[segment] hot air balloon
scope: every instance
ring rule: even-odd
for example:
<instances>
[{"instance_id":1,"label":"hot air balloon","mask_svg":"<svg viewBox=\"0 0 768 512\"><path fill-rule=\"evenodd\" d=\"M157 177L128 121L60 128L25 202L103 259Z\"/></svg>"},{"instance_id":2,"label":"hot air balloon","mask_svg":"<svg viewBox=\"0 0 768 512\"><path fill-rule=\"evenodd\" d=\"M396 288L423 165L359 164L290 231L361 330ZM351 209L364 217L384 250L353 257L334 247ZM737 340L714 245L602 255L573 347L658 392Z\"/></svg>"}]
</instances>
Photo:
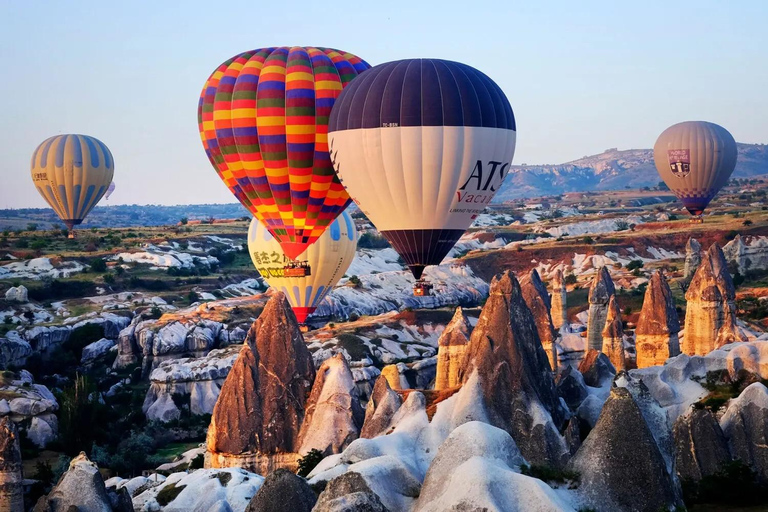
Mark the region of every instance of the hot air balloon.
<instances>
[{"instance_id":1,"label":"hot air balloon","mask_svg":"<svg viewBox=\"0 0 768 512\"><path fill-rule=\"evenodd\" d=\"M737 147L733 136L725 129L717 124L701 121L690 121L676 124L666 129L658 138L654 147L654 159L659 175L693 216L692 222L702 222L701 214L720 189L726 184L735 167L737 159Z\"/></svg>"},{"instance_id":2,"label":"hot air balloon","mask_svg":"<svg viewBox=\"0 0 768 512\"><path fill-rule=\"evenodd\" d=\"M69 134L50 137L38 146L32 156L31 173L34 184L38 191L70 230L69 238L73 238L74 225L79 225L105 193L112 180L114 171L114 162L111 153L104 143L93 137L84 135Z\"/></svg>"},{"instance_id":3,"label":"hot air balloon","mask_svg":"<svg viewBox=\"0 0 768 512\"><path fill-rule=\"evenodd\" d=\"M329 125L329 141L332 161L342 183L355 202L403 258L417 280L414 290L415 295L429 294L432 287L421 278L425 266L439 264L463 233L491 201L509 170L514 153L516 138L515 119L508 100L497 84L484 74L466 64L436 59L408 59L375 66L350 84L340 95L333 108Z\"/></svg>"},{"instance_id":4,"label":"hot air balloon","mask_svg":"<svg viewBox=\"0 0 768 512\"><path fill-rule=\"evenodd\" d=\"M327 123L333 103L343 88L360 73L370 68L366 62L349 53L332 49L308 47L280 47L258 49L242 53L222 63L208 79L201 94L198 107L199 130L206 153L221 178L237 198L274 236L290 260L296 260L349 204L350 198L335 175L329 158L327 140Z\"/></svg>"},{"instance_id":5,"label":"hot air balloon","mask_svg":"<svg viewBox=\"0 0 768 512\"><path fill-rule=\"evenodd\" d=\"M272 288L284 292L299 322L303 325L325 296L346 272L355 256L358 235L350 214L345 211L335 219L314 244L310 245L304 256L313 269L310 276L286 276L285 264L290 260L283 252L280 244L265 227L255 217L251 222L248 234L248 247L253 263L261 275Z\"/></svg>"},{"instance_id":6,"label":"hot air balloon","mask_svg":"<svg viewBox=\"0 0 768 512\"><path fill-rule=\"evenodd\" d=\"M110 183L110 184L105 195L105 199L108 201L111 195L114 191L116 187L116 185L114 181Z\"/></svg>"}]
</instances>

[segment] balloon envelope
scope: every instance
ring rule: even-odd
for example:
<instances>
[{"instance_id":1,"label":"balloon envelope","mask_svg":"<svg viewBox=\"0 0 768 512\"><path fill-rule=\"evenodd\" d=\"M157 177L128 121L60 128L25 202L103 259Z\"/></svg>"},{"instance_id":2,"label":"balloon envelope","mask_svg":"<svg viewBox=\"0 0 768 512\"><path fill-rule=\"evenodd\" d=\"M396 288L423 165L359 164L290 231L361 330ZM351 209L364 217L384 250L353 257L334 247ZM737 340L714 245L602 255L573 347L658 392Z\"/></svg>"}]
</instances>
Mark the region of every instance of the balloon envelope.
<instances>
[{"instance_id":1,"label":"balloon envelope","mask_svg":"<svg viewBox=\"0 0 768 512\"><path fill-rule=\"evenodd\" d=\"M307 249L305 256L311 268L311 275L304 277L283 277L284 267L289 260L284 254L280 245L267 229L255 217L251 222L248 234L248 246L252 261L261 275L270 286L277 290L284 292L299 322L304 323L308 315L312 314L325 296L346 272L355 256L358 235L352 217L345 211L336 218L318 240Z\"/></svg>"},{"instance_id":2,"label":"balloon envelope","mask_svg":"<svg viewBox=\"0 0 768 512\"><path fill-rule=\"evenodd\" d=\"M111 195L114 191L116 187L115 183L114 181L110 183L104 198L108 200Z\"/></svg>"},{"instance_id":3,"label":"balloon envelope","mask_svg":"<svg viewBox=\"0 0 768 512\"><path fill-rule=\"evenodd\" d=\"M508 171L514 154L516 139L516 126L512 109L504 93L488 76L465 64L435 59L409 59L375 66L350 84L340 95L333 108L329 125L329 143L336 172L351 197L402 257L418 280L426 265L439 264L463 233L490 202Z\"/></svg>"},{"instance_id":4,"label":"balloon envelope","mask_svg":"<svg viewBox=\"0 0 768 512\"><path fill-rule=\"evenodd\" d=\"M673 125L664 131L659 137L654 146L654 161L660 177L681 201L691 214L699 216L717 193L727 182L735 167L737 158L737 147L733 136L725 129L717 124L701 121L691 121Z\"/></svg>"},{"instance_id":5,"label":"balloon envelope","mask_svg":"<svg viewBox=\"0 0 768 512\"><path fill-rule=\"evenodd\" d=\"M308 47L281 47L252 50L235 56L218 67L205 84L198 105L199 132L208 157L224 182L237 198L278 240L288 258L295 259L314 242L349 203L348 195L335 176L328 152L327 125L332 105L342 89L356 76L370 67L366 62L349 53L332 49Z\"/></svg>"},{"instance_id":6,"label":"balloon envelope","mask_svg":"<svg viewBox=\"0 0 768 512\"><path fill-rule=\"evenodd\" d=\"M114 163L111 152L103 143L96 138L84 135L68 134L51 137L38 146L32 156L31 171L33 182L38 191L70 230L76 225L80 224L105 193L113 177L114 171Z\"/></svg>"}]
</instances>

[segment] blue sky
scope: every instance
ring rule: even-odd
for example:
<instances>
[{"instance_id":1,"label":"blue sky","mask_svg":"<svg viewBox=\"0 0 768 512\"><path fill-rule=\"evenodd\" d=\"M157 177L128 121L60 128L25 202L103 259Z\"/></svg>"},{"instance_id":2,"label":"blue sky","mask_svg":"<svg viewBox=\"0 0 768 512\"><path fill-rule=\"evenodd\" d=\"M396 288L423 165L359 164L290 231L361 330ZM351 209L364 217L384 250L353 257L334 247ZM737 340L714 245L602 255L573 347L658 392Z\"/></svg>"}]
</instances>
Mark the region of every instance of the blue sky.
<instances>
[{"instance_id":1,"label":"blue sky","mask_svg":"<svg viewBox=\"0 0 768 512\"><path fill-rule=\"evenodd\" d=\"M315 45L345 49L374 64L409 57L436 57L461 61L480 69L499 83L511 102L517 119L518 143L514 163L561 163L611 148L651 148L660 131L678 121L700 119L722 124L741 142L768 142L768 29L768 2L756 1L522 2L508 0L461 2L396 1L370 2L238 1L92 1L0 0L0 141L0 208L44 206L29 178L29 161L36 144L56 133L82 133L96 136L109 146L115 158L117 189L109 203L170 204L234 201L205 158L197 131L196 102L206 77L221 61L243 50L270 45Z\"/></svg>"}]
</instances>

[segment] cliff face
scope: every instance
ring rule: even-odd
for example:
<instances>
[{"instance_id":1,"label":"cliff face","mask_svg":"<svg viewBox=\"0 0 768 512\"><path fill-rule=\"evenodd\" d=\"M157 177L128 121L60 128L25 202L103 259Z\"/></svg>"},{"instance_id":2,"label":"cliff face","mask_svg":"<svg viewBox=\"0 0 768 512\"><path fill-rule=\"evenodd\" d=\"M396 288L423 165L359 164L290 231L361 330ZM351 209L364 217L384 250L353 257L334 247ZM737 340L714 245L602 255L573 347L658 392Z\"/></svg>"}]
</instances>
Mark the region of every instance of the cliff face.
<instances>
[{"instance_id":1,"label":"cliff face","mask_svg":"<svg viewBox=\"0 0 768 512\"><path fill-rule=\"evenodd\" d=\"M662 365L668 358L676 356L680 353L678 334L680 330L680 325L672 294L666 279L661 272L657 271L652 277L645 293L643 304L636 330L636 346L637 368L644 368L650 366Z\"/></svg>"},{"instance_id":2,"label":"cliff face","mask_svg":"<svg viewBox=\"0 0 768 512\"><path fill-rule=\"evenodd\" d=\"M691 355L704 355L727 343L742 340L735 326L735 290L722 250L715 242L705 253L699 267L693 277L686 293L687 306L685 324L685 333L682 349L684 353Z\"/></svg>"},{"instance_id":3,"label":"cliff face","mask_svg":"<svg viewBox=\"0 0 768 512\"><path fill-rule=\"evenodd\" d=\"M242 349L223 385L213 413L207 439L208 454L207 459L208 465L214 467L242 466L260 472L291 463L298 448L298 434L305 415L305 406L315 374L311 355L305 345L296 320L284 295L278 292L270 299L261 315L249 331Z\"/></svg>"},{"instance_id":4,"label":"cliff face","mask_svg":"<svg viewBox=\"0 0 768 512\"><path fill-rule=\"evenodd\" d=\"M434 389L439 390L450 388L460 385L459 374L460 365L464 357L471 329L468 319L462 309L458 306L452 320L446 327L438 341L437 371Z\"/></svg>"}]
</instances>

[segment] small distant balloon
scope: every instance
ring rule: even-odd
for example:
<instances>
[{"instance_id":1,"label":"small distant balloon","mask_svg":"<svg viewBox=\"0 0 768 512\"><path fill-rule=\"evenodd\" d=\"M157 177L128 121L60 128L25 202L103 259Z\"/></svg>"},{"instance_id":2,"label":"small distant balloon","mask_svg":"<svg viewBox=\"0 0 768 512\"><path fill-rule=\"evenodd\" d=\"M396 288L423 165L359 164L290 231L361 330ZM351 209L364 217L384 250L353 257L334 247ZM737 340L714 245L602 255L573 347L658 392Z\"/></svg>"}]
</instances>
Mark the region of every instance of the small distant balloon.
<instances>
[{"instance_id":1,"label":"small distant balloon","mask_svg":"<svg viewBox=\"0 0 768 512\"><path fill-rule=\"evenodd\" d=\"M654 147L654 159L657 170L661 178L692 215L699 217L718 192L727 182L735 167L737 159L737 146L733 137L725 128L713 123L702 121L690 121L676 124L666 129L658 138Z\"/></svg>"},{"instance_id":2,"label":"small distant balloon","mask_svg":"<svg viewBox=\"0 0 768 512\"><path fill-rule=\"evenodd\" d=\"M33 153L31 164L31 174L33 182L41 196L46 200L70 231L70 235L75 225L79 225L104 195L113 179L114 163L112 155L106 145L96 138L85 135L67 134L50 137L40 144Z\"/></svg>"},{"instance_id":3,"label":"small distant balloon","mask_svg":"<svg viewBox=\"0 0 768 512\"><path fill-rule=\"evenodd\" d=\"M110 183L110 184L105 195L105 199L108 200L114 191L116 187L115 183L114 181Z\"/></svg>"},{"instance_id":4,"label":"small distant balloon","mask_svg":"<svg viewBox=\"0 0 768 512\"><path fill-rule=\"evenodd\" d=\"M253 263L265 281L273 288L284 293L300 323L305 323L308 316L312 314L326 295L344 275L355 257L358 236L354 222L348 212L345 211L335 219L314 244L310 245L306 251L305 257L312 270L310 275L302 277L285 277L285 266L289 259L283 251L279 243L266 228L255 217L251 222L248 234L248 247Z\"/></svg>"}]
</instances>

